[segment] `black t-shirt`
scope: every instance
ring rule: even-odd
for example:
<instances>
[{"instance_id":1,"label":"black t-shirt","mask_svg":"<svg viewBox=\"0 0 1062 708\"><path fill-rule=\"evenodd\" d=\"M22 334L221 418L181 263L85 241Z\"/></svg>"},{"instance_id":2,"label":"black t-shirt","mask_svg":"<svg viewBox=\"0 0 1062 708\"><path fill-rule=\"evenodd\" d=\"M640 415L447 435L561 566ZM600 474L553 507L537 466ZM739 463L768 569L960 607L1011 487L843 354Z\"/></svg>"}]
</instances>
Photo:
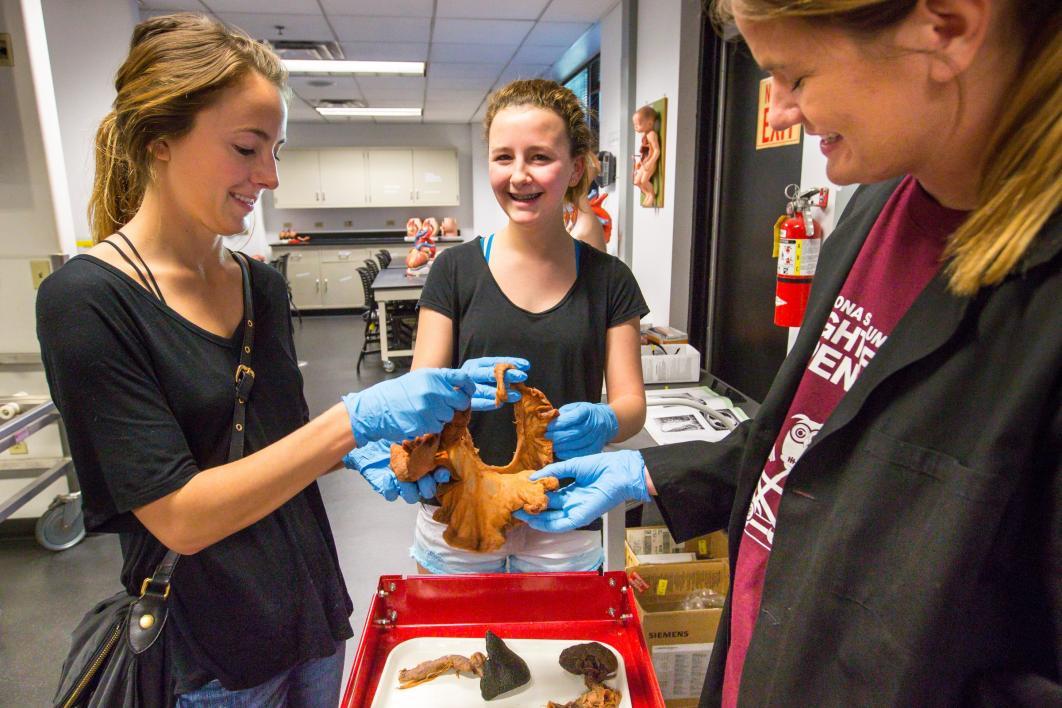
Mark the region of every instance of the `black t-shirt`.
<instances>
[{"instance_id":1,"label":"black t-shirt","mask_svg":"<svg viewBox=\"0 0 1062 708\"><path fill-rule=\"evenodd\" d=\"M543 391L555 408L576 401L600 402L604 375L607 329L649 312L633 274L621 260L590 247L581 247L576 281L568 293L552 309L536 314L515 306L499 288L483 256L481 237L441 252L428 275L419 304L449 317L453 323L453 347L451 366L457 366L469 359L484 356L516 356L532 362L527 384ZM498 410L473 415L469 426L483 461L501 466L511 461L517 444L512 407L504 406Z\"/></svg>"},{"instance_id":2,"label":"black t-shirt","mask_svg":"<svg viewBox=\"0 0 1062 708\"><path fill-rule=\"evenodd\" d=\"M86 528L119 533L123 555L122 584L135 593L166 551L130 511L176 491L200 470L226 463L234 403L233 377L239 358L244 322L231 339L219 337L189 322L115 267L87 255L74 258L42 283L37 300L38 334L51 394L64 420L81 489ZM248 689L305 660L334 654L336 641L353 636L348 619L353 607L344 584L332 535L317 483L313 483L267 517L195 554L181 558L173 577L166 641L179 692L189 691L217 677L227 689ZM252 260L250 265L256 329L251 365L256 375L246 409L245 456L268 445L303 425L309 417L296 358L284 279L274 269Z\"/></svg>"}]
</instances>

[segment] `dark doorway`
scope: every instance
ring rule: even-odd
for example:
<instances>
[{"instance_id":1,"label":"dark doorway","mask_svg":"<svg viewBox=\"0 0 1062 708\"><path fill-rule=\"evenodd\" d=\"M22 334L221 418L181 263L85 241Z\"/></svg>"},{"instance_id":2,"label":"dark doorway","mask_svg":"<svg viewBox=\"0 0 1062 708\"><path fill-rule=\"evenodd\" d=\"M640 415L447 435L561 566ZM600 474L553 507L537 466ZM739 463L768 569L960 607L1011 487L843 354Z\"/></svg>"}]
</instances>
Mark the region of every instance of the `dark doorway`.
<instances>
[{"instance_id":1,"label":"dark doorway","mask_svg":"<svg viewBox=\"0 0 1062 708\"><path fill-rule=\"evenodd\" d=\"M691 335L705 353L708 372L757 401L762 401L786 353L788 330L773 325L775 261L771 254L773 224L785 209L784 187L801 181L801 144L757 150L755 138L763 117L758 115L758 90L763 75L743 44L717 40L706 22L702 41L701 87L698 149L702 158L698 167L695 225L702 233L714 231L714 238L695 246L691 288Z\"/></svg>"}]
</instances>

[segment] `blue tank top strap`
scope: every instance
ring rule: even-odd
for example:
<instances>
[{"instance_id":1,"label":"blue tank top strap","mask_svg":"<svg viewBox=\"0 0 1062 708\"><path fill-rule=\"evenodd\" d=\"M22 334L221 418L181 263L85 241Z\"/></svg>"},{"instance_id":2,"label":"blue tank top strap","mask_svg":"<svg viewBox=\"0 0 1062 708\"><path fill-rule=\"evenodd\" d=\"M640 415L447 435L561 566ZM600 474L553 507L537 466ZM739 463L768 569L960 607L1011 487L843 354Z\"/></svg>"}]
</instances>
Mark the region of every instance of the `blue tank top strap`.
<instances>
[{"instance_id":1,"label":"blue tank top strap","mask_svg":"<svg viewBox=\"0 0 1062 708\"><path fill-rule=\"evenodd\" d=\"M495 234L491 233L489 236L481 238L481 246L485 261L489 264L493 242Z\"/></svg>"}]
</instances>

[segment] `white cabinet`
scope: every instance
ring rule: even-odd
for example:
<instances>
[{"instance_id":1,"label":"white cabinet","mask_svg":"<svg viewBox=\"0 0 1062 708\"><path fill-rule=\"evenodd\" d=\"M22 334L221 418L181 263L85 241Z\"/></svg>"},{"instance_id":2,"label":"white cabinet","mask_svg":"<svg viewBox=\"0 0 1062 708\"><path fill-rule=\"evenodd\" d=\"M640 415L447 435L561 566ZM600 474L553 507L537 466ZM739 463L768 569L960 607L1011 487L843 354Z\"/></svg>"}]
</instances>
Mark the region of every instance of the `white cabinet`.
<instances>
[{"instance_id":1,"label":"white cabinet","mask_svg":"<svg viewBox=\"0 0 1062 708\"><path fill-rule=\"evenodd\" d=\"M412 151L407 149L403 150L391 149L372 149L367 151L370 178L369 197L369 205L375 207L410 205L413 201Z\"/></svg>"},{"instance_id":2,"label":"white cabinet","mask_svg":"<svg viewBox=\"0 0 1062 708\"><path fill-rule=\"evenodd\" d=\"M283 251L290 254L287 265L287 277L292 290L292 298L298 308L319 306L320 296L320 264L317 250L298 250L292 249Z\"/></svg>"},{"instance_id":3,"label":"white cabinet","mask_svg":"<svg viewBox=\"0 0 1062 708\"><path fill-rule=\"evenodd\" d=\"M321 206L329 207L334 206L340 207L363 206L367 205L365 152L359 148L319 150L321 190Z\"/></svg>"},{"instance_id":4,"label":"white cabinet","mask_svg":"<svg viewBox=\"0 0 1062 708\"><path fill-rule=\"evenodd\" d=\"M279 187L274 191L274 207L279 209L429 206L455 206L460 203L458 158L455 150L443 148L370 148L351 147L311 150L285 150L278 164Z\"/></svg>"},{"instance_id":5,"label":"white cabinet","mask_svg":"<svg viewBox=\"0 0 1062 708\"><path fill-rule=\"evenodd\" d=\"M357 268L365 265L364 261L372 258L378 247L319 248L293 247L274 247L274 257L288 252L287 275L292 291L292 297L296 307L300 309L343 308L363 307L365 303L364 290Z\"/></svg>"},{"instance_id":6,"label":"white cabinet","mask_svg":"<svg viewBox=\"0 0 1062 708\"><path fill-rule=\"evenodd\" d=\"M277 164L279 185L274 191L274 207L279 208L312 208L321 206L320 199L321 188L319 158L318 151L289 150L282 153Z\"/></svg>"},{"instance_id":7,"label":"white cabinet","mask_svg":"<svg viewBox=\"0 0 1062 708\"><path fill-rule=\"evenodd\" d=\"M300 208L355 207L366 206L366 193L365 156L363 150L352 148L328 150L291 150L283 152L278 162L278 174L279 184L274 193L274 206L279 209Z\"/></svg>"},{"instance_id":8,"label":"white cabinet","mask_svg":"<svg viewBox=\"0 0 1062 708\"><path fill-rule=\"evenodd\" d=\"M459 205L459 178L456 154L453 150L414 149L412 157L413 163L413 176L414 204L422 206Z\"/></svg>"}]
</instances>

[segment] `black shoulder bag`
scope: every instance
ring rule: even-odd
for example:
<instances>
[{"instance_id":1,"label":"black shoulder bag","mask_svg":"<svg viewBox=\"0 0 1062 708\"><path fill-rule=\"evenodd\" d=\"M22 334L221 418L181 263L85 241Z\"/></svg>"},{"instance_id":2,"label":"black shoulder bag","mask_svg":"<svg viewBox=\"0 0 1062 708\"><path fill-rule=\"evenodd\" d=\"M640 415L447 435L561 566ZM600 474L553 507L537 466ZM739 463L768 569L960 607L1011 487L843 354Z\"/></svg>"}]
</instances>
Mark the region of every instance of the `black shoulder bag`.
<instances>
[{"instance_id":1,"label":"black shoulder bag","mask_svg":"<svg viewBox=\"0 0 1062 708\"><path fill-rule=\"evenodd\" d=\"M72 646L63 665L58 689L52 703L58 708L90 707L159 708L174 705L173 681L161 642L157 642L166 623L171 577L180 557L178 553L168 549L152 576L144 580L138 598L123 591L101 602L86 614L72 634ZM244 300L244 332L239 362L235 374L235 402L228 460L233 461L243 456L246 402L254 382L254 372L250 365L254 333L254 312L248 264L241 254L234 254L241 268Z\"/></svg>"}]
</instances>

